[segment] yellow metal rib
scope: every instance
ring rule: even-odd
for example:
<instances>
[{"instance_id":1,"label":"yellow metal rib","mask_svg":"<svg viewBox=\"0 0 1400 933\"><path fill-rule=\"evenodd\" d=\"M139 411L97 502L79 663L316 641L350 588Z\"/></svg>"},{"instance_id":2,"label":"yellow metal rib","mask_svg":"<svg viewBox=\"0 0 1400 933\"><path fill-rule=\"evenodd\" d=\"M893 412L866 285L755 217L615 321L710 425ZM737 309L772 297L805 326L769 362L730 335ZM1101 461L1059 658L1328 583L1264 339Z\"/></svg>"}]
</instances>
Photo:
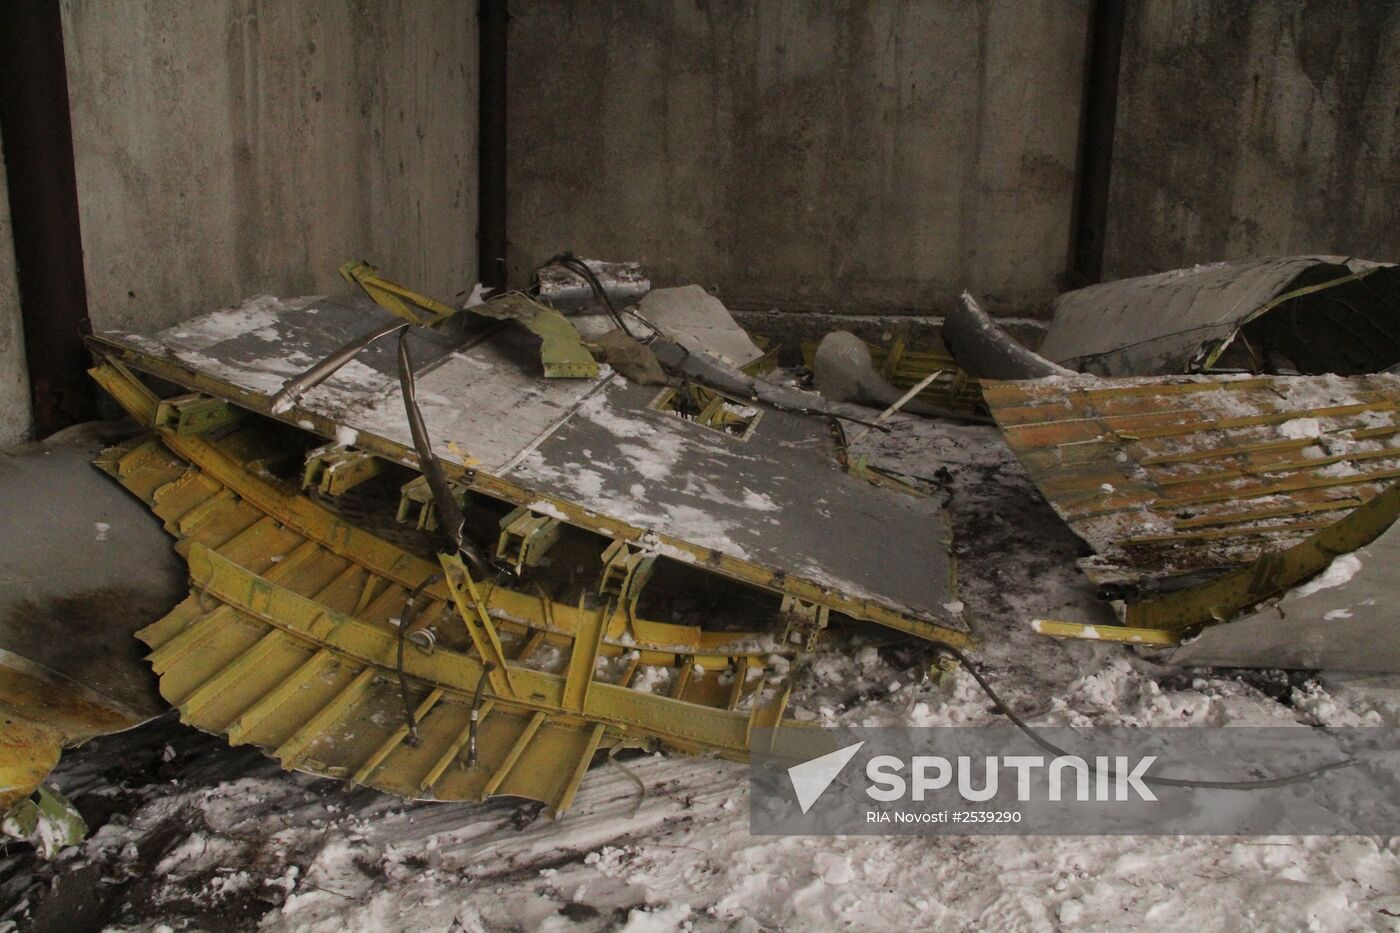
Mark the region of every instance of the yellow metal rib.
<instances>
[{"instance_id":1,"label":"yellow metal rib","mask_svg":"<svg viewBox=\"0 0 1400 933\"><path fill-rule=\"evenodd\" d=\"M677 673L674 684L670 692L671 697L678 699L682 698L689 684L695 665L694 657L688 657Z\"/></svg>"},{"instance_id":2,"label":"yellow metal rib","mask_svg":"<svg viewBox=\"0 0 1400 933\"><path fill-rule=\"evenodd\" d=\"M543 630L536 629L531 632L523 643L515 659L517 664L524 664L545 640L546 634Z\"/></svg>"},{"instance_id":3,"label":"yellow metal rib","mask_svg":"<svg viewBox=\"0 0 1400 933\"><path fill-rule=\"evenodd\" d=\"M206 681L184 699L179 706L182 717L197 718L207 705L257 668L273 653L289 644L289 640L281 631L273 629L269 631L235 660L214 677Z\"/></svg>"},{"instance_id":4,"label":"yellow metal rib","mask_svg":"<svg viewBox=\"0 0 1400 933\"><path fill-rule=\"evenodd\" d=\"M869 621L923 638L930 638L964 648L976 644L970 633L924 618L919 618L870 598L844 596L817 581L786 573L681 540L660 535L661 543L704 564L708 572L828 607L856 619ZM201 437L183 437L163 430L160 437L170 448L281 521L309 537L321 537L307 526L326 522L314 515L318 508L307 501L298 502L253 477ZM106 364L93 370L94 377L124 406L140 419L140 403L124 383L131 375L121 366L124 357L153 375L216 395L253 411L267 411L269 400L163 359L133 353L131 349L93 338L102 345ZM652 532L565 501L549 499L561 520L604 536L635 543L653 536ZM443 463L451 479L485 495L520 507L539 501L539 493L475 469L468 478L459 464ZM376 545L404 557L403 553L353 526L344 539L322 538L328 547L393 579L397 571L379 565ZM356 446L377 456L412 467L417 458L402 446L362 433ZM336 425L317 413L298 408L296 417L311 421L318 433L333 437ZM407 581L409 589L420 581Z\"/></svg>"},{"instance_id":5,"label":"yellow metal rib","mask_svg":"<svg viewBox=\"0 0 1400 933\"><path fill-rule=\"evenodd\" d=\"M191 535L221 509L235 504L237 500L233 493L227 489L222 489L209 499L185 513L177 522L177 528L181 534L187 536Z\"/></svg>"},{"instance_id":6,"label":"yellow metal rib","mask_svg":"<svg viewBox=\"0 0 1400 933\"><path fill-rule=\"evenodd\" d=\"M364 784L381 764L406 740L410 732L406 724L398 727L378 748L351 777L351 782L355 784ZM414 718L415 722L421 722L446 693L441 687L434 687L415 710Z\"/></svg>"},{"instance_id":7,"label":"yellow metal rib","mask_svg":"<svg viewBox=\"0 0 1400 933\"><path fill-rule=\"evenodd\" d=\"M319 738L355 703L362 697L371 684L376 674L376 669L367 666L310 720L298 730L272 753L289 769L295 768L310 745Z\"/></svg>"},{"instance_id":8,"label":"yellow metal rib","mask_svg":"<svg viewBox=\"0 0 1400 933\"><path fill-rule=\"evenodd\" d=\"M1181 638L1176 632L1147 628L1133 628L1115 625L1091 625L1065 621L1038 619L1031 623L1034 632L1051 637L1110 641L1123 643L1168 646L1179 644Z\"/></svg>"},{"instance_id":9,"label":"yellow metal rib","mask_svg":"<svg viewBox=\"0 0 1400 933\"><path fill-rule=\"evenodd\" d=\"M511 672L494 625L484 608L472 578L459 557L442 555L441 560L444 576L459 614L463 620L479 656L493 665L487 676L493 690L499 696L511 697L515 695Z\"/></svg>"},{"instance_id":10,"label":"yellow metal rib","mask_svg":"<svg viewBox=\"0 0 1400 933\"><path fill-rule=\"evenodd\" d=\"M469 743L472 726L469 720L420 782L420 793L431 793L449 766L460 757L462 749ZM494 701L486 700L477 712L477 725L479 729L494 706Z\"/></svg>"},{"instance_id":11,"label":"yellow metal rib","mask_svg":"<svg viewBox=\"0 0 1400 933\"><path fill-rule=\"evenodd\" d=\"M1315 503L1301 503L1275 508L1201 516L1194 518L1173 520L1173 526L1177 529L1184 530L1210 527L1222 525L1242 524L1275 518L1285 518L1297 515L1332 511L1347 510L1360 506L1365 500L1355 497L1341 498Z\"/></svg>"},{"instance_id":12,"label":"yellow metal rib","mask_svg":"<svg viewBox=\"0 0 1400 933\"><path fill-rule=\"evenodd\" d=\"M1226 490L1179 498L1164 498L1152 507L1154 511L1169 511L1187 506L1207 504L1238 499L1259 498L1307 490L1362 485L1400 478L1400 469L1387 470L1336 477L1318 477L1275 483L1270 485L1244 489Z\"/></svg>"},{"instance_id":13,"label":"yellow metal rib","mask_svg":"<svg viewBox=\"0 0 1400 933\"><path fill-rule=\"evenodd\" d=\"M728 701L726 705L727 709L736 709L742 697L747 680L747 676L750 669L750 660L746 657L740 659L734 669L734 680L732 684Z\"/></svg>"},{"instance_id":14,"label":"yellow metal rib","mask_svg":"<svg viewBox=\"0 0 1400 933\"><path fill-rule=\"evenodd\" d=\"M598 611L588 618L590 622L577 633L569 659L563 695L563 708L573 711L582 711L585 707L589 690L592 683L601 640L612 612L612 602L607 600Z\"/></svg>"},{"instance_id":15,"label":"yellow metal rib","mask_svg":"<svg viewBox=\"0 0 1400 933\"><path fill-rule=\"evenodd\" d=\"M1397 409L1397 402L1388 398L1374 401L1297 410L1274 412L1258 415L1216 419L1199 422L1188 422L1156 428L1135 428L1126 424L1119 432L1136 439L1171 437L1203 432L1276 425L1301 418L1319 418L1348 416L1371 412L1391 411Z\"/></svg>"},{"instance_id":16,"label":"yellow metal rib","mask_svg":"<svg viewBox=\"0 0 1400 933\"><path fill-rule=\"evenodd\" d=\"M434 653L411 647L404 660L412 693L426 696L416 710L424 745L408 747L394 680L395 635L386 618L434 566L252 476L227 451L255 458L266 448L253 424L217 440L166 435L162 442L215 463L217 474L193 473L183 462L146 444L141 468L131 467L129 488L157 506L169 529L191 531L178 546L189 562L196 595L142 633L163 665L162 690L185 693L183 718L204 729L226 732L231 742L271 745L284 764L400 792L477 799L499 790L541 799L558 813L566 809L597 747L614 728L636 743L658 741L678 750L745 757L752 714L724 708L742 694L746 667L759 662L736 642L753 636L654 623L649 634L676 644L625 644L606 635L617 613L579 609L497 587L478 590L464 567L431 589L422 621L464 616L478 658L440 641ZM696 692L688 702L626 688L641 663L677 664L691 670L699 659L711 670L739 667L734 684ZM501 680L519 696L493 688L482 754L487 773L463 774L452 770L471 734L464 719L475 688L493 657ZM572 645L570 675L533 671L518 662L545 643ZM626 656L621 685L597 679L594 669L603 652ZM506 660L497 624L510 630L515 660ZM433 720L425 718L445 700L451 708ZM309 717L298 729L286 716ZM130 451L108 460L114 470ZM218 635L215 643L200 640L207 631Z\"/></svg>"},{"instance_id":17,"label":"yellow metal rib","mask_svg":"<svg viewBox=\"0 0 1400 933\"><path fill-rule=\"evenodd\" d=\"M147 659L157 674L164 674L181 661L232 619L232 614L224 607L218 607L147 655Z\"/></svg>"},{"instance_id":18,"label":"yellow metal rib","mask_svg":"<svg viewBox=\"0 0 1400 933\"><path fill-rule=\"evenodd\" d=\"M1156 482L1161 486L1185 485L1193 483L1214 482L1267 474L1298 472L1319 468L1337 463L1366 461L1376 459L1400 459L1400 449L1387 449L1354 452L1310 459L1306 458L1288 461L1279 461L1263 464L1251 464L1238 468L1206 473L1171 475L1157 478Z\"/></svg>"},{"instance_id":19,"label":"yellow metal rib","mask_svg":"<svg viewBox=\"0 0 1400 933\"><path fill-rule=\"evenodd\" d=\"M604 726L598 724L593 727L575 763L571 773L558 799L552 807L552 813L556 818L566 812L571 806L578 788L592 760L605 731Z\"/></svg>"},{"instance_id":20,"label":"yellow metal rib","mask_svg":"<svg viewBox=\"0 0 1400 933\"><path fill-rule=\"evenodd\" d=\"M485 785L483 796L491 796L497 791L534 737L544 722L547 714L543 712L536 712L531 718L512 746L504 760Z\"/></svg>"},{"instance_id":21,"label":"yellow metal rib","mask_svg":"<svg viewBox=\"0 0 1400 933\"><path fill-rule=\"evenodd\" d=\"M233 721L224 732L232 745L241 744L275 710L284 703L316 676L333 660L331 651L322 649L317 651L290 676Z\"/></svg>"}]
</instances>

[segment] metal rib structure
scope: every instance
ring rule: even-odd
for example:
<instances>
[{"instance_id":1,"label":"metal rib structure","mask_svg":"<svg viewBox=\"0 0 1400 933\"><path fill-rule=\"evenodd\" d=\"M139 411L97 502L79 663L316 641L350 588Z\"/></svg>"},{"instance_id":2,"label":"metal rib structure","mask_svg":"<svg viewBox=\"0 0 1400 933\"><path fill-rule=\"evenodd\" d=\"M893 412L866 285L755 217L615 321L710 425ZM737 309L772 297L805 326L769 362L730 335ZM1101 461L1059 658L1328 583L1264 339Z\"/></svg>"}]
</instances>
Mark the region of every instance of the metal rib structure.
<instances>
[{"instance_id":1,"label":"metal rib structure","mask_svg":"<svg viewBox=\"0 0 1400 933\"><path fill-rule=\"evenodd\" d=\"M752 728L780 725L789 686L769 673L774 642L749 633L724 633L642 620L610 600L597 609L566 605L474 579L451 557L435 563L361 530L304 496L288 492L255 470L269 446L255 425L234 428L216 441L171 429L106 453L99 464L162 517L189 563L192 595L167 616L138 634L149 646L163 695L194 726L264 748L286 767L368 785L409 798L473 801L506 794L543 801L556 815L566 810L596 751L617 746L662 746L684 752L746 758ZM435 633L431 645L410 638L402 665L417 723L417 742L408 729L396 670L397 620L410 592L424 583L424 606L412 629ZM153 421L159 402L133 376L101 366L93 374L138 420ZM665 670L665 691L649 692L641 675L648 667ZM479 720L476 761L470 761L472 706Z\"/></svg>"},{"instance_id":2,"label":"metal rib structure","mask_svg":"<svg viewBox=\"0 0 1400 933\"><path fill-rule=\"evenodd\" d=\"M1106 382L1090 377L983 383L983 393L1006 439L1053 507L1097 553L1080 564L1091 579L1124 595L1126 625L1172 629L1226 619L1325 568L1332 558L1372 541L1400 515L1400 422L1400 377L1378 374L1353 377L1157 377Z\"/></svg>"}]
</instances>

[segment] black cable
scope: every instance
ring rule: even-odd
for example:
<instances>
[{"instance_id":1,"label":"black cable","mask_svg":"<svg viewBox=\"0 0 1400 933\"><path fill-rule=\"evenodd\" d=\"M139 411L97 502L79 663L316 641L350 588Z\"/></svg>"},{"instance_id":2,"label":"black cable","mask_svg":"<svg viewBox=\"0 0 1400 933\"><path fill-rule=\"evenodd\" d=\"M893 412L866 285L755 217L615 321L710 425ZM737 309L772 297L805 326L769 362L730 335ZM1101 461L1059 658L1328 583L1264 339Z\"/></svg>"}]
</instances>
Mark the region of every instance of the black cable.
<instances>
[{"instance_id":1,"label":"black cable","mask_svg":"<svg viewBox=\"0 0 1400 933\"><path fill-rule=\"evenodd\" d=\"M699 385L719 394L729 396L733 390L712 384L693 373L686 374L680 371L680 363L692 356L691 351L682 344L672 339L653 323L629 310L630 314L648 326L653 332L650 338L654 348L658 346L654 341L658 337L680 354L680 359L661 364L668 374L680 380L682 384L677 390L682 392L686 384ZM585 262L570 251L553 256L545 265L558 264L582 277L615 323L628 337L637 340L626 325L593 271ZM756 386L757 380L742 373L749 381L749 401L760 403L777 410L806 416L823 417L838 417L887 434L891 428L848 414L837 414L785 405L760 394ZM662 354L658 352L658 363Z\"/></svg>"},{"instance_id":2,"label":"black cable","mask_svg":"<svg viewBox=\"0 0 1400 933\"><path fill-rule=\"evenodd\" d=\"M417 601L427 587L443 579L443 574L438 573L425 578L410 592L400 616L397 634L397 648L396 671L404 707L405 723L409 732L408 743L414 747L419 743L416 718L413 708L412 699L404 668L404 648L408 630L417 617L418 612Z\"/></svg>"},{"instance_id":3,"label":"black cable","mask_svg":"<svg viewBox=\"0 0 1400 933\"><path fill-rule=\"evenodd\" d=\"M431 443L421 411L416 400L416 384L413 365L408 345L409 330L405 329L400 335L398 345L398 362L400 381L409 426L420 469L427 482L433 498L433 507L440 527L452 542L455 552L467 561L482 580L488 576L488 564L465 536L465 517L440 462L432 451Z\"/></svg>"},{"instance_id":4,"label":"black cable","mask_svg":"<svg viewBox=\"0 0 1400 933\"><path fill-rule=\"evenodd\" d=\"M1326 764L1309 770L1275 778L1246 781L1214 781L1145 777L1140 780L1147 784L1172 787L1191 787L1230 790L1252 790L1283 786L1308 780L1327 772L1351 766L1358 762L1353 756L1343 760ZM1058 757L1076 757L1047 740L1017 715L997 693L978 668L959 648L944 642L934 642L935 648L951 655L965 667L986 695L996 706L998 711L1041 748ZM1113 777L1117 773L1111 768L1106 772Z\"/></svg>"},{"instance_id":5,"label":"black cable","mask_svg":"<svg viewBox=\"0 0 1400 933\"><path fill-rule=\"evenodd\" d=\"M617 326L628 336L635 338L626 325L592 269L581 259L571 252L564 252L553 257L548 264L557 264L573 272L582 278Z\"/></svg>"},{"instance_id":6,"label":"black cable","mask_svg":"<svg viewBox=\"0 0 1400 933\"><path fill-rule=\"evenodd\" d=\"M618 760L616 756L623 747L623 743L620 739L609 751L607 755L607 762L619 770L637 786L638 794L628 818L635 818L640 808L646 799L647 795L646 785L636 773Z\"/></svg>"},{"instance_id":7,"label":"black cable","mask_svg":"<svg viewBox=\"0 0 1400 933\"><path fill-rule=\"evenodd\" d=\"M658 336L668 340L672 339L657 324L641 315L629 307L619 308L613 304L611 298L591 268L587 266L586 262L569 251L555 256L545 265L558 264L583 278L595 297L618 327L628 336L644 344ZM624 313L645 325L652 333L644 340L634 335L621 318ZM688 356L690 350L682 347Z\"/></svg>"},{"instance_id":8,"label":"black cable","mask_svg":"<svg viewBox=\"0 0 1400 933\"><path fill-rule=\"evenodd\" d=\"M468 768L474 767L477 761L478 756L477 735L480 716L479 712L483 701L488 676L495 668L495 663L491 661L486 661L482 673L475 690L470 711L467 764Z\"/></svg>"}]
</instances>

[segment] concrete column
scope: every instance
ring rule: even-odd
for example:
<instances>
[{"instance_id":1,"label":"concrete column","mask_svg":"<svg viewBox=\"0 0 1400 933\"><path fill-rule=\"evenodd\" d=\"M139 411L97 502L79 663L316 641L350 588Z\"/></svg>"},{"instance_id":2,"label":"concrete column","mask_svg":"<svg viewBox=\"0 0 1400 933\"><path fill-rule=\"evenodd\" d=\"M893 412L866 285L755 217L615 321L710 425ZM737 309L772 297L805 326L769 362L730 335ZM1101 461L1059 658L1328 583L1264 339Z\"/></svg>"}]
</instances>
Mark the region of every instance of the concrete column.
<instances>
[{"instance_id":1,"label":"concrete column","mask_svg":"<svg viewBox=\"0 0 1400 933\"><path fill-rule=\"evenodd\" d=\"M13 242L8 203L7 184L4 162L0 158L0 449L28 439L31 428L31 403L27 372Z\"/></svg>"}]
</instances>

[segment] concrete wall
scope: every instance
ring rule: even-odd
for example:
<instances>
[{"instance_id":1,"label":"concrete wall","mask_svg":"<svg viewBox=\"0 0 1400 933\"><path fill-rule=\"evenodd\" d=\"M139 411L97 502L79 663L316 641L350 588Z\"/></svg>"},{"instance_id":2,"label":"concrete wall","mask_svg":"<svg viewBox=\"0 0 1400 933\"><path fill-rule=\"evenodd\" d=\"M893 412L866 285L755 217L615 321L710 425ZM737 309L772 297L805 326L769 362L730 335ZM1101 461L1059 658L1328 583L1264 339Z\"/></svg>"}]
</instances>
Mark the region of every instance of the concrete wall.
<instances>
[{"instance_id":1,"label":"concrete wall","mask_svg":"<svg viewBox=\"0 0 1400 933\"><path fill-rule=\"evenodd\" d=\"M509 40L509 227L512 282L524 283L534 265L565 247L598 258L643 260L659 284L696 282L712 288L733 306L929 313L946 311L964 287L979 293L994 311L1033 314L1055 293L1067 259L1088 16L1086 0L887 0L861 3L650 0L618 4L585 4L563 0L512 0Z\"/></svg>"},{"instance_id":2,"label":"concrete wall","mask_svg":"<svg viewBox=\"0 0 1400 933\"><path fill-rule=\"evenodd\" d=\"M31 428L31 405L26 363L8 200L8 191L4 161L0 158L0 450L27 439Z\"/></svg>"},{"instance_id":3,"label":"concrete wall","mask_svg":"<svg viewBox=\"0 0 1400 933\"><path fill-rule=\"evenodd\" d=\"M476 280L476 4L452 0L62 0L88 296L94 328L156 328L256 293L300 294L344 289L336 269L347 259L368 258L388 275L445 300L468 290Z\"/></svg>"},{"instance_id":4,"label":"concrete wall","mask_svg":"<svg viewBox=\"0 0 1400 933\"><path fill-rule=\"evenodd\" d=\"M1138 0L1130 5L1125 37L1105 265L1107 276L1119 277L1214 260L1260 255L1323 252L1400 261L1400 4L1373 0L1281 0L1265 3L1222 3L1217 0Z\"/></svg>"}]
</instances>

